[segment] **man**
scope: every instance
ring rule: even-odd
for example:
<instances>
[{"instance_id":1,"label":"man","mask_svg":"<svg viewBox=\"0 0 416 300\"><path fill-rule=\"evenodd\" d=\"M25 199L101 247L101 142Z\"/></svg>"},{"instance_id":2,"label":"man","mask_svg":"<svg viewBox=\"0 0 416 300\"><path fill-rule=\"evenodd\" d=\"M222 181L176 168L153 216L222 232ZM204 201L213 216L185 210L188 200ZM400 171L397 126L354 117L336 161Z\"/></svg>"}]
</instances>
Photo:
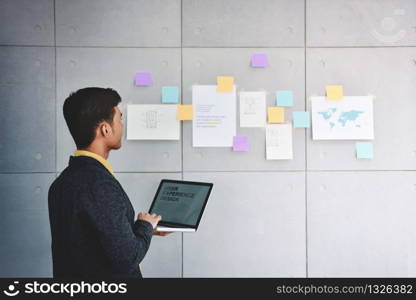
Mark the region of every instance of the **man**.
<instances>
[{"instance_id":1,"label":"man","mask_svg":"<svg viewBox=\"0 0 416 300\"><path fill-rule=\"evenodd\" d=\"M117 105L122 101L119 94L112 89L96 88L85 88L72 93L65 101L63 110L66 123L78 149L69 159L69 165L51 185L48 196L49 212L52 240L53 273L55 277L74 278L95 278L99 277L122 278L141 277L139 265L148 250L152 236L161 216L144 213L138 214L138 219L134 222L134 210L130 201L119 182L114 177L113 170L107 159L111 150L120 148L123 131L122 114Z\"/></svg>"}]
</instances>

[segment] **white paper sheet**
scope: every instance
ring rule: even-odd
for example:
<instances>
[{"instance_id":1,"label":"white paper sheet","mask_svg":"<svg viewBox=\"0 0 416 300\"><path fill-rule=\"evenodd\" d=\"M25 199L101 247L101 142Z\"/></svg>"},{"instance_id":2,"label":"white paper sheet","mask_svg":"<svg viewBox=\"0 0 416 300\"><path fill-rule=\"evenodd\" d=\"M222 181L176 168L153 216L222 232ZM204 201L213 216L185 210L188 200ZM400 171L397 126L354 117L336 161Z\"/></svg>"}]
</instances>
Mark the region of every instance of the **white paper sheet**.
<instances>
[{"instance_id":1,"label":"white paper sheet","mask_svg":"<svg viewBox=\"0 0 416 300\"><path fill-rule=\"evenodd\" d=\"M311 97L312 111L312 131L314 140L369 140L374 139L373 104L373 98L370 96L344 96L343 100L326 100L325 97Z\"/></svg>"},{"instance_id":2,"label":"white paper sheet","mask_svg":"<svg viewBox=\"0 0 416 300\"><path fill-rule=\"evenodd\" d=\"M240 127L265 127L266 123L266 92L240 92Z\"/></svg>"},{"instance_id":3,"label":"white paper sheet","mask_svg":"<svg viewBox=\"0 0 416 300\"><path fill-rule=\"evenodd\" d=\"M293 152L292 129L292 123L284 123L282 124L267 124L266 129L266 160L289 160L293 159Z\"/></svg>"},{"instance_id":4,"label":"white paper sheet","mask_svg":"<svg viewBox=\"0 0 416 300\"><path fill-rule=\"evenodd\" d=\"M193 86L192 95L192 100L194 108L193 133L193 147L232 147L233 143L233 137L236 136L236 96L235 87L233 92L224 93L222 92L217 92L217 88L216 85L201 85L197 86Z\"/></svg>"},{"instance_id":5,"label":"white paper sheet","mask_svg":"<svg viewBox=\"0 0 416 300\"><path fill-rule=\"evenodd\" d=\"M161 105L135 104L129 104L127 107L127 140L180 140L180 121L177 120L177 106L165 104Z\"/></svg>"}]
</instances>

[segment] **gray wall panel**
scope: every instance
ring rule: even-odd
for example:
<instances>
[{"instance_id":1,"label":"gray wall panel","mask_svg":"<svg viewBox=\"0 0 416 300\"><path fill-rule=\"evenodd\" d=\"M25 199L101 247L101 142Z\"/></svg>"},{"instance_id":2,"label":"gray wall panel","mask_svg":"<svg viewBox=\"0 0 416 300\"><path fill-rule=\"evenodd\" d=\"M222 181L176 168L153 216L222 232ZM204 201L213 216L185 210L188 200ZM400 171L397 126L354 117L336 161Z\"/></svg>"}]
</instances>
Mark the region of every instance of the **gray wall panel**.
<instances>
[{"instance_id":1,"label":"gray wall panel","mask_svg":"<svg viewBox=\"0 0 416 300\"><path fill-rule=\"evenodd\" d=\"M213 182L214 186L197 233L184 233L184 277L305 277L305 205L304 201L305 185L305 172L279 173L260 173L256 172L246 173L232 173L228 172L216 173L187 173L183 174L185 180Z\"/></svg>"},{"instance_id":2,"label":"gray wall panel","mask_svg":"<svg viewBox=\"0 0 416 300\"><path fill-rule=\"evenodd\" d=\"M304 110L305 106L304 87L304 51L300 49L240 49L224 48L220 49L210 48L199 49L185 48L183 52L183 69L184 103L192 104L192 85L216 85L217 76L233 76L238 91L258 91L263 90L267 92L267 106L276 106L275 94L276 90L292 90L294 94L294 107L286 109L285 117L290 123L292 119L292 111ZM296 129L293 133L294 160L270 161L265 161L265 128L239 128L239 110L237 109L237 135L248 135L250 151L237 153L228 148L192 147L192 122L183 122L183 132L184 170L224 171L241 170L303 170L305 163L305 134L304 129ZM263 69L250 67L251 55L257 52L263 52L268 54L270 67ZM237 92L237 108L240 100Z\"/></svg>"},{"instance_id":3,"label":"gray wall panel","mask_svg":"<svg viewBox=\"0 0 416 300\"><path fill-rule=\"evenodd\" d=\"M25 45L54 46L54 0L2 0L0 3L0 45Z\"/></svg>"},{"instance_id":4,"label":"gray wall panel","mask_svg":"<svg viewBox=\"0 0 416 300\"><path fill-rule=\"evenodd\" d=\"M0 101L1 105L0 114L0 127L2 131L0 142L0 172L55 172L55 68L54 49L50 47L0 47L0 70L7 70L0 73Z\"/></svg>"},{"instance_id":5,"label":"gray wall panel","mask_svg":"<svg viewBox=\"0 0 416 300\"><path fill-rule=\"evenodd\" d=\"M416 46L415 22L416 16L416 2L411 0L309 0L306 2L307 42L307 46L395 46L399 45Z\"/></svg>"},{"instance_id":6,"label":"gray wall panel","mask_svg":"<svg viewBox=\"0 0 416 300\"><path fill-rule=\"evenodd\" d=\"M183 32L183 46L189 47L193 46L202 47L242 47L251 46L253 47L304 46L304 1L300 0L259 0L255 1L245 0L212 0L208 1L200 0L183 0L182 28Z\"/></svg>"},{"instance_id":7,"label":"gray wall panel","mask_svg":"<svg viewBox=\"0 0 416 300\"><path fill-rule=\"evenodd\" d=\"M315 170L416 170L416 139L413 138L416 127L414 120L416 85L416 65L414 60L416 56L416 48L379 48L342 49L309 49L307 59L307 95L325 95L325 85L336 84L344 84L344 95L358 96L371 94L375 96L374 103L374 128L375 132L373 160L357 160L355 154L355 141L312 141L310 129L308 136L308 169ZM310 102L308 98L308 110L310 110Z\"/></svg>"},{"instance_id":8,"label":"gray wall panel","mask_svg":"<svg viewBox=\"0 0 416 300\"><path fill-rule=\"evenodd\" d=\"M70 93L80 88L90 86L111 87L118 91L122 98L122 109L124 114L123 119L127 120L126 103L139 104L161 104L161 91L163 86L180 86L180 65L181 61L179 49L122 49L108 48L104 49L98 48L57 48L57 117L58 121L57 126L58 133L57 142L58 167L59 171L67 166L69 156L73 153L75 146L64 119L63 114L63 103ZM181 165L181 141L127 141L124 133L123 147L118 151L113 152L110 156L110 160L116 171L180 171ZM152 72L154 84L150 87L135 87L134 82L135 73L141 71Z\"/></svg>"},{"instance_id":9,"label":"gray wall panel","mask_svg":"<svg viewBox=\"0 0 416 300\"><path fill-rule=\"evenodd\" d=\"M416 246L415 220L416 206L415 200L416 190L415 186L416 178L416 172L330 172L315 172L308 175L308 253L309 276L314 277L414 277L416 273L416 256L414 250Z\"/></svg>"},{"instance_id":10,"label":"gray wall panel","mask_svg":"<svg viewBox=\"0 0 416 300\"><path fill-rule=\"evenodd\" d=\"M180 47L181 34L180 23L180 0L125 0L121 1L113 0L90 0L86 1L78 0L56 0L56 17L57 45L64 46L116 46L139 47Z\"/></svg>"},{"instance_id":11,"label":"gray wall panel","mask_svg":"<svg viewBox=\"0 0 416 300\"><path fill-rule=\"evenodd\" d=\"M0 174L0 223L0 238L2 242L0 244L0 277L49 277L52 275L51 242L47 204L47 197L49 186L55 178L54 174Z\"/></svg>"}]
</instances>

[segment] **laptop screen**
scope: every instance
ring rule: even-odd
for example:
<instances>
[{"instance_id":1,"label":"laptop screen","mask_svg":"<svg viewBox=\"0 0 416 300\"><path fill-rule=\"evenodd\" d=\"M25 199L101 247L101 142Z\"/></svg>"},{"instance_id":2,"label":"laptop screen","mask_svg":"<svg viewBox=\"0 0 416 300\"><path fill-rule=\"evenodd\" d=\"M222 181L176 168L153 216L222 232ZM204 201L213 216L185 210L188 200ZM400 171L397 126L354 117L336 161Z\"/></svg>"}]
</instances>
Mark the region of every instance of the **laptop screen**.
<instances>
[{"instance_id":1,"label":"laptop screen","mask_svg":"<svg viewBox=\"0 0 416 300\"><path fill-rule=\"evenodd\" d=\"M165 179L161 181L149 212L163 216L160 224L168 224L194 227L196 228L199 223L201 217L212 188L212 183L207 183L183 181L165 180Z\"/></svg>"}]
</instances>

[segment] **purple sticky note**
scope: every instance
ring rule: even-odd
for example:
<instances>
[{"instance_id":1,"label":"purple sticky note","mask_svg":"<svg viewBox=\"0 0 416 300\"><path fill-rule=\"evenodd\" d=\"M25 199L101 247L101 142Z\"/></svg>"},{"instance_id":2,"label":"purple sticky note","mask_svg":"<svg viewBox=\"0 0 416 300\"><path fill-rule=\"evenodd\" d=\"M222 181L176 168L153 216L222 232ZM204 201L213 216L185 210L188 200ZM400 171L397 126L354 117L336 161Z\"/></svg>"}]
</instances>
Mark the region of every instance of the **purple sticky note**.
<instances>
[{"instance_id":1,"label":"purple sticky note","mask_svg":"<svg viewBox=\"0 0 416 300\"><path fill-rule=\"evenodd\" d=\"M136 86L151 86L152 84L152 80L151 73L147 72L137 72L135 76L135 82Z\"/></svg>"},{"instance_id":2,"label":"purple sticky note","mask_svg":"<svg viewBox=\"0 0 416 300\"><path fill-rule=\"evenodd\" d=\"M248 150L248 137L246 136L234 136L233 139L233 151L243 152L247 152Z\"/></svg>"},{"instance_id":3,"label":"purple sticky note","mask_svg":"<svg viewBox=\"0 0 416 300\"><path fill-rule=\"evenodd\" d=\"M268 65L268 59L267 54L263 53L256 53L252 55L251 66L254 67L267 67Z\"/></svg>"}]
</instances>

